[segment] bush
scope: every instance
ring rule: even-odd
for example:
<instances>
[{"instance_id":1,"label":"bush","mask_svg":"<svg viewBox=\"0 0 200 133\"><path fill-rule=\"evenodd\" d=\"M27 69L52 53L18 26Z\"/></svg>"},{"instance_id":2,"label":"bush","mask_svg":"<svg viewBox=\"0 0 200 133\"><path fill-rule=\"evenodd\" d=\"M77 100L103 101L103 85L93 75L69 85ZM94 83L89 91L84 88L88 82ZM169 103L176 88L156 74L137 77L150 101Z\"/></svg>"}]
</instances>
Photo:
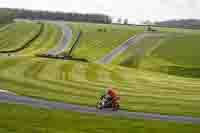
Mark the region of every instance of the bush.
<instances>
[{"instance_id":1,"label":"bush","mask_svg":"<svg viewBox=\"0 0 200 133\"><path fill-rule=\"evenodd\" d=\"M13 22L15 15L16 14L12 11L8 9L0 9L0 24L5 24Z\"/></svg>"}]
</instances>

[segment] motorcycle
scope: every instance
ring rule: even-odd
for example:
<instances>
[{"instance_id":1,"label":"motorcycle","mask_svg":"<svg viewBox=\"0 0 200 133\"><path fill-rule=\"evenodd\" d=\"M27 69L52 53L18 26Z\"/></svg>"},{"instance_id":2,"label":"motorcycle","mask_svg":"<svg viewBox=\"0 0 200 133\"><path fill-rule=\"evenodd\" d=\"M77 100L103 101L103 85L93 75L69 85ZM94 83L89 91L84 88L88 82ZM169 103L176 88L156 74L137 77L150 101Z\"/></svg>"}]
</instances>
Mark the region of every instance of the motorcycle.
<instances>
[{"instance_id":1,"label":"motorcycle","mask_svg":"<svg viewBox=\"0 0 200 133\"><path fill-rule=\"evenodd\" d=\"M96 108L100 110L108 108L112 108L113 111L115 111L119 110L120 106L118 102L115 103L115 105L113 105L112 98L107 98L106 96L102 96L98 102L97 103ZM119 99L117 96L117 101Z\"/></svg>"}]
</instances>

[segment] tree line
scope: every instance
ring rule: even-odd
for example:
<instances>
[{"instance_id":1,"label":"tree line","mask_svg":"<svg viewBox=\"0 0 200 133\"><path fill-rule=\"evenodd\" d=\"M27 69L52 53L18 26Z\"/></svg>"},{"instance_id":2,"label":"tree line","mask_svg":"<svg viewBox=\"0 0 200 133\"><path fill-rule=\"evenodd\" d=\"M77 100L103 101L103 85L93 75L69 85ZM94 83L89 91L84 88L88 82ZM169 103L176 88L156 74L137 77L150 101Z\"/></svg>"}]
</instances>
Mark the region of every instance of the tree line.
<instances>
[{"instance_id":1,"label":"tree line","mask_svg":"<svg viewBox=\"0 0 200 133\"><path fill-rule=\"evenodd\" d=\"M177 27L181 28L196 29L200 29L200 20L198 19L182 19L178 20L171 20L159 22L156 22L155 25L166 27Z\"/></svg>"},{"instance_id":2,"label":"tree line","mask_svg":"<svg viewBox=\"0 0 200 133\"><path fill-rule=\"evenodd\" d=\"M1 9L0 7L0 24L7 24L13 22L13 20L15 17L15 12L9 9Z\"/></svg>"},{"instance_id":3,"label":"tree line","mask_svg":"<svg viewBox=\"0 0 200 133\"><path fill-rule=\"evenodd\" d=\"M86 22L101 23L108 24L112 23L112 18L110 16L103 14L90 14L74 13L56 12L47 11L33 10L21 9L17 9L1 8L0 11L1 12L4 14L8 14L8 12L11 12L12 14L10 18L11 18L26 19L36 20L40 19L51 20L58 20L71 21Z\"/></svg>"}]
</instances>

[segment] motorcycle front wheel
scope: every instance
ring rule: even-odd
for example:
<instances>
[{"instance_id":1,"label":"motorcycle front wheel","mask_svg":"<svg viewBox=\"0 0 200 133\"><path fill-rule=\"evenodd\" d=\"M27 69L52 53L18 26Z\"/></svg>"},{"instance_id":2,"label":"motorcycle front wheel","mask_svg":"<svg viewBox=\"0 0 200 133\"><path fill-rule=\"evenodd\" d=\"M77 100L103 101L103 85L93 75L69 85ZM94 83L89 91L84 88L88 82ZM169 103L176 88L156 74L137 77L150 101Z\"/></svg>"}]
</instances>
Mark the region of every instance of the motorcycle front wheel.
<instances>
[{"instance_id":1,"label":"motorcycle front wheel","mask_svg":"<svg viewBox=\"0 0 200 133\"><path fill-rule=\"evenodd\" d=\"M102 110L103 108L102 104L98 102L97 101L96 107L97 109Z\"/></svg>"}]
</instances>

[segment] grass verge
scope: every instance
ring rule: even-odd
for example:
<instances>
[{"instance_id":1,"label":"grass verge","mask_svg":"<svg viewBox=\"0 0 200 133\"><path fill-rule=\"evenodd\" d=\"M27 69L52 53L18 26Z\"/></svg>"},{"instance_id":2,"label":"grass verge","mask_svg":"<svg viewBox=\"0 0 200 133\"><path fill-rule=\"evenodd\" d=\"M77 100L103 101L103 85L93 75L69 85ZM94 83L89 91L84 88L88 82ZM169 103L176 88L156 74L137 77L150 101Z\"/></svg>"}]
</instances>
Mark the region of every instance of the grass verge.
<instances>
[{"instance_id":1,"label":"grass verge","mask_svg":"<svg viewBox=\"0 0 200 133\"><path fill-rule=\"evenodd\" d=\"M16 133L45 133L43 132L52 133L93 133L103 133L107 132L112 133L110 132L119 133L123 132L126 133L132 132L143 133L161 133L159 132L168 133L175 133L179 132L184 133L199 133L200 129L198 124L183 123L167 122L156 120L152 120L130 119L121 117L99 116L94 114L82 113L60 110L54 110L37 108L33 108L28 106L3 103L0 103L1 108L0 113L2 115L0 121L0 132L7 133L15 132Z\"/></svg>"}]
</instances>

